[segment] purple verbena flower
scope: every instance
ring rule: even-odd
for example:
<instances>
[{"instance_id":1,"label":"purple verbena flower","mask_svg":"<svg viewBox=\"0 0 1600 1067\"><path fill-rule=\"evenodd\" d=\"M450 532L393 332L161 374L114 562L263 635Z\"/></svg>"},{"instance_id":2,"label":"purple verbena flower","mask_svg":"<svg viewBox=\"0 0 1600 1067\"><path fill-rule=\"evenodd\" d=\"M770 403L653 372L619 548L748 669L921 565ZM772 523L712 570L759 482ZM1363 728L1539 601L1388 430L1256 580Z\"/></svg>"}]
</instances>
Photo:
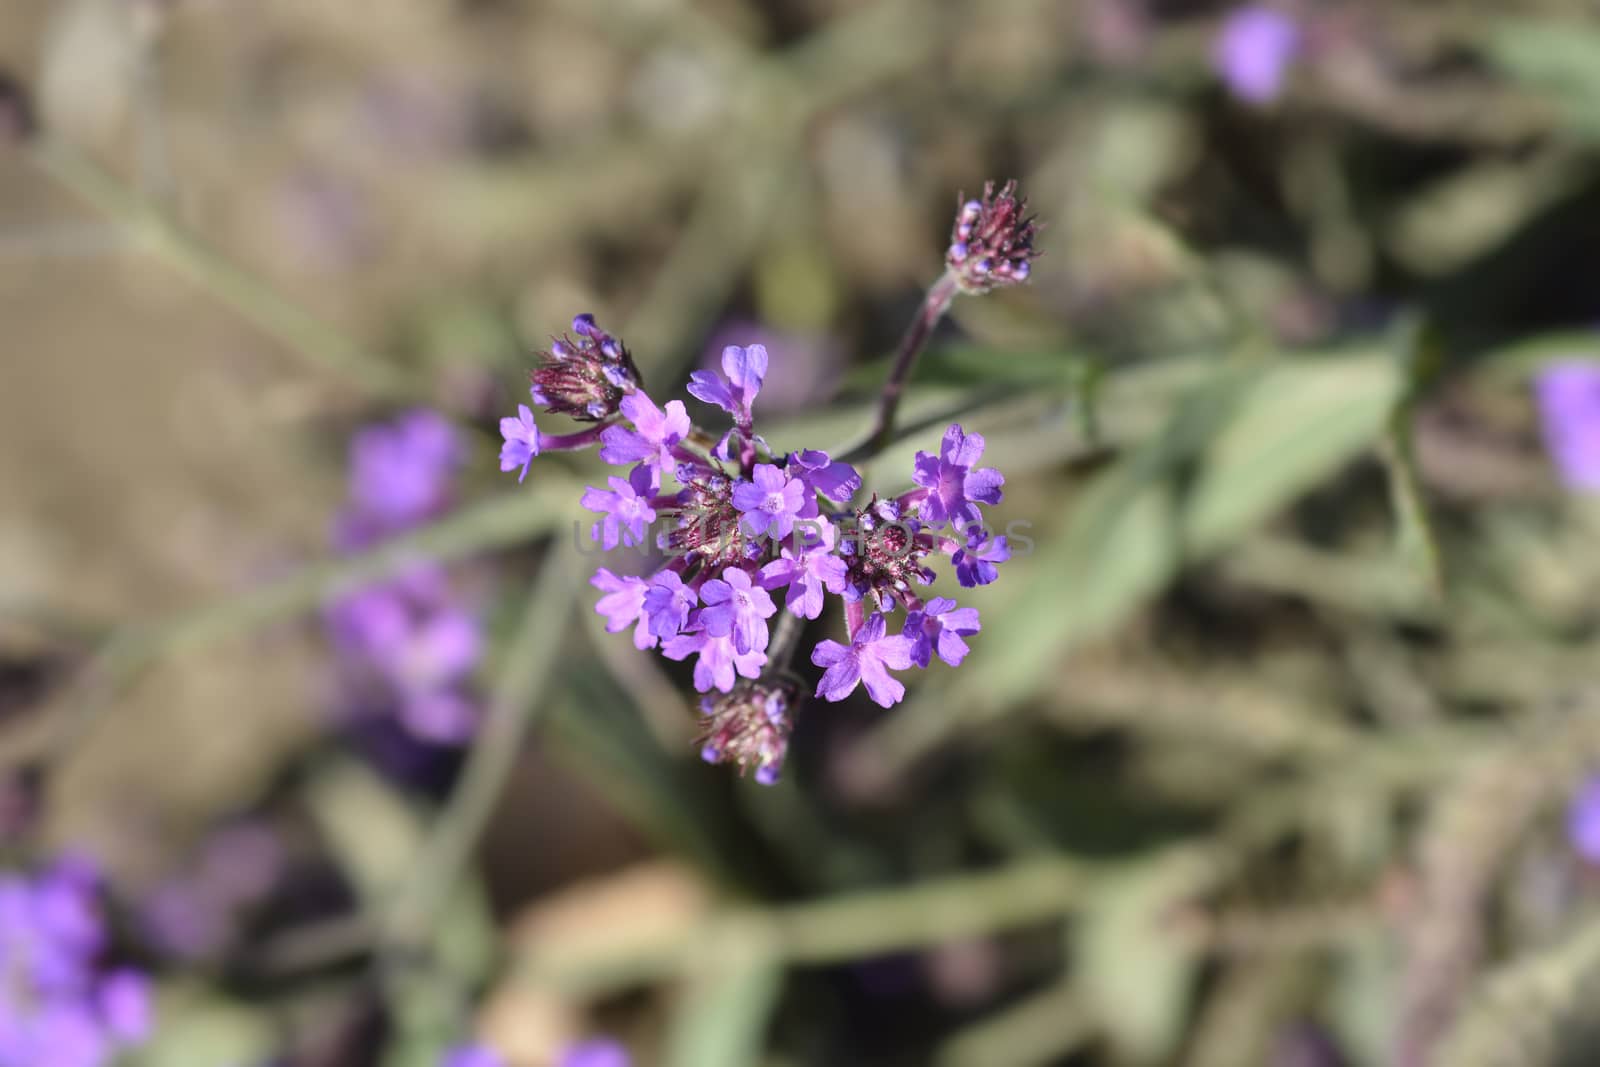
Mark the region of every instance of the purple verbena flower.
<instances>
[{"instance_id":1,"label":"purple verbena flower","mask_svg":"<svg viewBox=\"0 0 1600 1067\"><path fill-rule=\"evenodd\" d=\"M532 412L528 406L519 404L517 417L505 417L500 420L500 432L504 440L500 453L500 470L504 472L520 469L519 482L524 480L532 459L540 454L539 432Z\"/></svg>"},{"instance_id":2,"label":"purple verbena flower","mask_svg":"<svg viewBox=\"0 0 1600 1067\"><path fill-rule=\"evenodd\" d=\"M820 642L813 651L811 659L814 664L826 668L815 693L831 702L841 701L854 691L858 683L864 683L871 699L882 707L890 707L904 697L905 686L890 675L888 670L903 670L912 666L912 641L902 634L888 635L885 619L881 613L874 612L861 624L848 646L828 639Z\"/></svg>"},{"instance_id":3,"label":"purple verbena flower","mask_svg":"<svg viewBox=\"0 0 1600 1067\"><path fill-rule=\"evenodd\" d=\"M983 523L977 504L996 505L1002 498L1003 475L993 468L974 468L985 448L984 438L978 433L967 434L959 424L952 424L945 432L938 456L923 452L916 453L913 482L928 491L920 504L920 516L925 522L935 525L951 523L961 532Z\"/></svg>"},{"instance_id":4,"label":"purple verbena flower","mask_svg":"<svg viewBox=\"0 0 1600 1067\"><path fill-rule=\"evenodd\" d=\"M1271 103L1280 95L1290 65L1299 53L1302 43L1300 24L1289 14L1261 4L1252 4L1235 9L1225 19L1216 38L1212 59L1218 74L1236 97L1249 103L1260 105Z\"/></svg>"},{"instance_id":5,"label":"purple verbena flower","mask_svg":"<svg viewBox=\"0 0 1600 1067\"><path fill-rule=\"evenodd\" d=\"M1027 214L1027 201L1016 196L1017 182L1009 181L996 194L993 182L986 182L982 199L967 200L958 211L946 255L946 264L960 290L981 295L995 288L1021 283L1031 275L1031 260L1038 255L1032 245L1037 232L1033 217Z\"/></svg>"},{"instance_id":6,"label":"purple verbena flower","mask_svg":"<svg viewBox=\"0 0 1600 1067\"><path fill-rule=\"evenodd\" d=\"M714 688L724 693L730 692L735 684L735 675L753 679L758 677L767 660L764 651L753 648L748 653L739 653L735 648L732 636L714 636L703 630L682 633L662 643L662 654L671 659L680 661L691 655L698 655L693 675L696 691L706 692Z\"/></svg>"},{"instance_id":7,"label":"purple verbena flower","mask_svg":"<svg viewBox=\"0 0 1600 1067\"><path fill-rule=\"evenodd\" d=\"M969 588L991 584L998 576L997 564L1010 560L1009 541L1002 535L987 540L980 530L969 539L966 547L958 549L952 556L959 584Z\"/></svg>"},{"instance_id":8,"label":"purple verbena flower","mask_svg":"<svg viewBox=\"0 0 1600 1067\"><path fill-rule=\"evenodd\" d=\"M844 560L834 554L837 532L833 525L827 524L815 545L790 547L786 545L780 549L780 558L765 565L760 572L760 584L769 590L787 586L786 608L799 618L814 619L820 616L824 603L824 589L839 595L844 592L848 582L848 568Z\"/></svg>"},{"instance_id":9,"label":"purple verbena flower","mask_svg":"<svg viewBox=\"0 0 1600 1067\"><path fill-rule=\"evenodd\" d=\"M1545 445L1565 485L1582 492L1600 492L1600 363L1571 361L1550 364L1535 377L1534 388Z\"/></svg>"},{"instance_id":10,"label":"purple verbena flower","mask_svg":"<svg viewBox=\"0 0 1600 1067\"><path fill-rule=\"evenodd\" d=\"M787 475L782 469L770 464L756 464L749 482L741 482L733 488L732 503L744 515L743 524L753 534L767 534L780 540L792 532L796 518L801 517L809 498L812 511L815 515L815 501L801 480Z\"/></svg>"},{"instance_id":11,"label":"purple verbena flower","mask_svg":"<svg viewBox=\"0 0 1600 1067\"><path fill-rule=\"evenodd\" d=\"M633 469L625 479L614 476L608 477L610 492L588 487L579 501L584 508L603 514L604 518L593 525L591 535L607 551L615 549L619 542L628 546L644 544L647 537L647 527L657 516L651 505L653 490L651 470L642 464Z\"/></svg>"},{"instance_id":12,"label":"purple verbena flower","mask_svg":"<svg viewBox=\"0 0 1600 1067\"><path fill-rule=\"evenodd\" d=\"M764 345L754 344L745 347L727 346L722 353L723 376L711 371L696 371L691 376L686 390L692 395L733 415L737 424L744 428L752 422L752 405L768 369L768 354Z\"/></svg>"},{"instance_id":13,"label":"purple verbena flower","mask_svg":"<svg viewBox=\"0 0 1600 1067\"><path fill-rule=\"evenodd\" d=\"M920 610L908 611L903 633L912 640L910 659L917 666L926 669L935 653L948 665L958 667L970 649L962 638L977 633L981 629L977 608L958 608L954 600L947 598L932 598Z\"/></svg>"},{"instance_id":14,"label":"purple verbena flower","mask_svg":"<svg viewBox=\"0 0 1600 1067\"><path fill-rule=\"evenodd\" d=\"M636 648L642 650L655 647L658 639L649 632L649 621L644 608L644 601L648 586L644 579L634 576L619 576L602 566L590 580L590 584L607 594L597 602L596 612L606 617L606 631L613 633L620 632L630 626L635 626L634 641Z\"/></svg>"},{"instance_id":15,"label":"purple verbena flower","mask_svg":"<svg viewBox=\"0 0 1600 1067\"><path fill-rule=\"evenodd\" d=\"M684 583L677 572L663 569L649 581L644 601L644 607L649 620L650 633L665 638L677 635L688 623L690 611L698 605L698 594L694 588Z\"/></svg>"},{"instance_id":16,"label":"purple verbena flower","mask_svg":"<svg viewBox=\"0 0 1600 1067\"><path fill-rule=\"evenodd\" d=\"M594 1039L567 1047L561 1053L554 1067L630 1067L631 1059L625 1047L612 1039Z\"/></svg>"},{"instance_id":17,"label":"purple verbena flower","mask_svg":"<svg viewBox=\"0 0 1600 1067\"><path fill-rule=\"evenodd\" d=\"M691 424L683 401L669 401L664 411L640 390L625 396L621 402L621 411L633 424L632 430L622 426L610 426L602 432L601 460L613 464L639 463L651 472L651 488L659 487L662 470L674 469L673 448L689 434Z\"/></svg>"},{"instance_id":18,"label":"purple verbena flower","mask_svg":"<svg viewBox=\"0 0 1600 1067\"><path fill-rule=\"evenodd\" d=\"M751 576L742 569L728 568L722 572L722 578L705 581L699 593L706 606L700 611L700 622L712 637L732 636L735 651L740 654L765 651L769 636L766 619L771 617L777 610L766 590L752 583Z\"/></svg>"}]
</instances>

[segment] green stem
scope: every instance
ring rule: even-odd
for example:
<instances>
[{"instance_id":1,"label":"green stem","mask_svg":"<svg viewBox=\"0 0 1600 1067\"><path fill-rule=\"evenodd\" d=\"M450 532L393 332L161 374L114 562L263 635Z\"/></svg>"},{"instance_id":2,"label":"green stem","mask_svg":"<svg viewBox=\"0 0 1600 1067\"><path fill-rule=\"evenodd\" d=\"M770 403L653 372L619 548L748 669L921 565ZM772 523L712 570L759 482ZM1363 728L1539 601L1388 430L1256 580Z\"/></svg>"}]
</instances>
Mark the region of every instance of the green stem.
<instances>
[{"instance_id":1,"label":"green stem","mask_svg":"<svg viewBox=\"0 0 1600 1067\"><path fill-rule=\"evenodd\" d=\"M415 383L353 340L281 295L262 279L236 265L167 218L154 204L132 191L84 155L60 143L42 139L28 148L29 158L40 171L93 206L164 263L300 355L376 395L400 397L415 395Z\"/></svg>"},{"instance_id":2,"label":"green stem","mask_svg":"<svg viewBox=\"0 0 1600 1067\"><path fill-rule=\"evenodd\" d=\"M574 550L564 542L548 556L527 602L522 620L505 651L506 659L481 728L473 744L462 777L418 857L411 880L399 893L385 933L393 946L422 944L453 890L498 800L544 701L540 694L555 664L576 592Z\"/></svg>"}]
</instances>

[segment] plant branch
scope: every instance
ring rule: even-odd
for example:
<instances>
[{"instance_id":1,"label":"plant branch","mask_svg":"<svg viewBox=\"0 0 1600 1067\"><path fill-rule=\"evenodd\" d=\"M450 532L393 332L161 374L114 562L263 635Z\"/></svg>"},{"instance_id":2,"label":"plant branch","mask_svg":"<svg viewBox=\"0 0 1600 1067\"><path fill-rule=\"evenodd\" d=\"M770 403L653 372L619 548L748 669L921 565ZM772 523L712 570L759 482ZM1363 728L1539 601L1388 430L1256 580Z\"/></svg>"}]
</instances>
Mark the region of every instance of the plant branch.
<instances>
[{"instance_id":1,"label":"plant branch","mask_svg":"<svg viewBox=\"0 0 1600 1067\"><path fill-rule=\"evenodd\" d=\"M83 154L59 142L42 139L28 148L28 157L41 172L94 207L164 263L301 356L375 395L405 398L416 394L414 382L340 331L284 297L263 280L227 259L173 222L156 205L131 190Z\"/></svg>"},{"instance_id":2,"label":"plant branch","mask_svg":"<svg viewBox=\"0 0 1600 1067\"><path fill-rule=\"evenodd\" d=\"M483 723L472 746L463 775L431 831L408 883L400 890L385 928L386 940L393 946L421 945L450 896L500 796L544 701L539 694L554 666L578 587L573 547L564 541L548 555L527 601L522 620L505 651L505 669L500 674Z\"/></svg>"}]
</instances>

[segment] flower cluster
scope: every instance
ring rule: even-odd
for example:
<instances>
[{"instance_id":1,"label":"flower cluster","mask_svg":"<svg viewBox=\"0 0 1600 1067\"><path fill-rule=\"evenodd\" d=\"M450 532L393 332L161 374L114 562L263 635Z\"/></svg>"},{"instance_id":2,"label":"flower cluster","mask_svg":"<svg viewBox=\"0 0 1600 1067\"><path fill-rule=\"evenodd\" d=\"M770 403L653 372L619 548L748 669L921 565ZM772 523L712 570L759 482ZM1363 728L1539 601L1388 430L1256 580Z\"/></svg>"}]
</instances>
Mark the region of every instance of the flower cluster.
<instances>
[{"instance_id":1,"label":"flower cluster","mask_svg":"<svg viewBox=\"0 0 1600 1067\"><path fill-rule=\"evenodd\" d=\"M392 708L410 733L426 741L457 745L471 735L478 718L467 687L483 650L479 621L440 566L419 562L391 580L351 592L330 605L326 613L327 626L349 688L360 703ZM366 427L354 439L350 456L349 503L336 522L333 540L341 551L358 551L440 516L454 504L454 478L465 457L465 446L452 426L438 413L418 409L390 423Z\"/></svg>"},{"instance_id":2,"label":"flower cluster","mask_svg":"<svg viewBox=\"0 0 1600 1067\"><path fill-rule=\"evenodd\" d=\"M946 255L946 265L962 291L977 294L987 293L993 289L1023 282L1030 276L1032 259L1037 255L1033 243L1037 230L1033 217L1027 214L1027 201L1016 196L1017 184L1010 180L996 194L993 182L986 183L982 199L967 200L958 211Z\"/></svg>"},{"instance_id":3,"label":"flower cluster","mask_svg":"<svg viewBox=\"0 0 1600 1067\"><path fill-rule=\"evenodd\" d=\"M819 618L830 593L842 600L850 642L822 641L812 651L811 662L825 669L814 693L829 701L841 701L860 685L885 708L901 699L906 689L890 672L927 667L935 656L955 666L968 651L963 639L979 631L978 612L945 598L926 599L918 590L934 582L936 557L947 557L961 586L992 583L1009 552L1005 538L986 534L980 507L999 503L1003 478L997 470L980 466L984 438L952 424L937 453L918 453L908 489L855 504L863 480L855 469L816 449L777 453L755 432L753 407L770 364L763 345L726 347L720 371L696 371L686 387L691 395L729 415L732 426L719 435L696 429L680 399L660 405L644 392L621 345L582 315L573 325L588 346L559 341L561 356L547 356L535 376L534 399L553 411L572 414L571 398L555 403L537 376L558 359L565 380L603 386L585 413L611 413L583 433L554 440L539 431L528 408L502 422L501 470L520 472L553 441L599 443L599 457L626 470L584 493L581 504L599 516L589 533L607 551L623 545L658 549L665 557L649 574L620 573L602 566L591 581L601 592L597 607L610 632L630 631L638 649L658 648L669 660L693 660L693 681L704 698L703 758L734 762L770 784L782 766L800 687L787 668L800 621ZM973 240L990 240L988 223L981 223ZM890 617L903 608L904 622L892 628ZM793 617L788 628L777 625L781 611ZM988 273L1018 275L996 263ZM1016 209L1008 187L1001 201Z\"/></svg>"},{"instance_id":4,"label":"flower cluster","mask_svg":"<svg viewBox=\"0 0 1600 1067\"><path fill-rule=\"evenodd\" d=\"M5 982L0 985L0 1067L102 1067L147 1038L151 1029L151 1002L147 977L131 969L109 969L102 963L109 937L100 906L101 883L94 868L82 860L65 860L35 876L14 873L0 877L0 960L5 960Z\"/></svg>"}]
</instances>

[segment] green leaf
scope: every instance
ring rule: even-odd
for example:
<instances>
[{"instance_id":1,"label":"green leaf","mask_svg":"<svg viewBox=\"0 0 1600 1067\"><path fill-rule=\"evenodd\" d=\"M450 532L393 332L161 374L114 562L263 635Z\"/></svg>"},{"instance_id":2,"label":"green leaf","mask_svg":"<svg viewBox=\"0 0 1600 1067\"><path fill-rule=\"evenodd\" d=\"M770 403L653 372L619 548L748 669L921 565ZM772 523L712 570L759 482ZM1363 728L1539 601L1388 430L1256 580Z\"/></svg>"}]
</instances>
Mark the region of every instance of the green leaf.
<instances>
[{"instance_id":1,"label":"green leaf","mask_svg":"<svg viewBox=\"0 0 1600 1067\"><path fill-rule=\"evenodd\" d=\"M743 958L724 961L709 959L706 971L694 977L675 1015L668 1038L666 1067L746 1067L759 1061L765 1031L782 986L782 968L774 957L761 950L759 935L749 943L710 946L712 950L722 947L739 952Z\"/></svg>"},{"instance_id":2,"label":"green leaf","mask_svg":"<svg viewBox=\"0 0 1600 1067\"><path fill-rule=\"evenodd\" d=\"M1600 138L1600 34L1590 22L1519 17L1495 22L1485 32L1479 45L1484 56L1504 73L1557 103L1574 129Z\"/></svg>"},{"instance_id":3,"label":"green leaf","mask_svg":"<svg viewBox=\"0 0 1600 1067\"><path fill-rule=\"evenodd\" d=\"M160 1024L150 1041L126 1056L129 1067L215 1067L220 1064L264 1063L275 1051L275 1031L269 1019L260 1012L189 983L164 984L157 995L156 1015Z\"/></svg>"},{"instance_id":4,"label":"green leaf","mask_svg":"<svg viewBox=\"0 0 1600 1067\"><path fill-rule=\"evenodd\" d=\"M1119 873L1095 894L1093 905L1083 913L1077 959L1082 989L1123 1060L1136 1064L1165 1061L1177 1047L1185 1024L1187 1005L1199 961L1197 954L1171 933L1168 921L1173 906L1202 889L1210 874L1210 866L1195 854L1178 853Z\"/></svg>"},{"instance_id":5,"label":"green leaf","mask_svg":"<svg viewBox=\"0 0 1600 1067\"><path fill-rule=\"evenodd\" d=\"M1219 552L1372 444L1383 433L1402 386L1398 368L1386 353L1369 351L1225 370L1181 399L1161 433L1126 454L1074 500L1062 537L1042 547L1036 559L1013 561L1010 578L1027 582L1027 590L983 631L984 655L963 672L955 702L998 703L1021 694L1047 675L1051 662L1065 650L1116 625L1175 577L1185 564Z\"/></svg>"}]
</instances>

